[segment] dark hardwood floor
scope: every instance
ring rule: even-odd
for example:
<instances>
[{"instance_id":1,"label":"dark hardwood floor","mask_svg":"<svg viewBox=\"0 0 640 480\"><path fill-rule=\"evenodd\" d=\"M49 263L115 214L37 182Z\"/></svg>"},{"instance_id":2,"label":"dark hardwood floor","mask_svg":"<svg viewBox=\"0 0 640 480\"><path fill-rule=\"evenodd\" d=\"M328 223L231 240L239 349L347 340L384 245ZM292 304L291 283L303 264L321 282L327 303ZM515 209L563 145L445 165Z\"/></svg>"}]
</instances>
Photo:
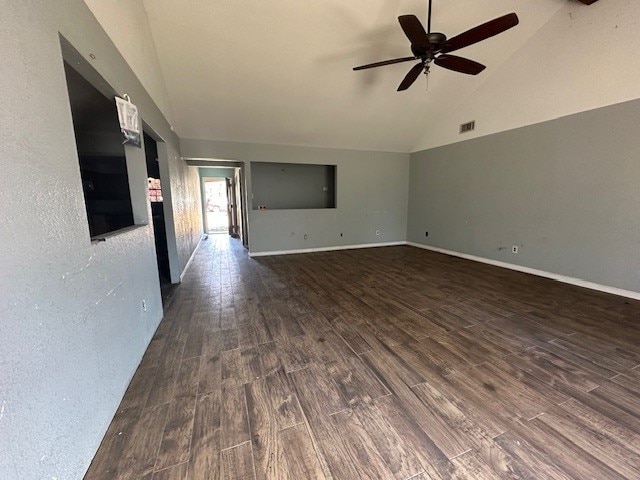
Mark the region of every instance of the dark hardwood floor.
<instances>
[{"instance_id":1,"label":"dark hardwood floor","mask_svg":"<svg viewBox=\"0 0 640 480\"><path fill-rule=\"evenodd\" d=\"M204 480L209 479L490 479L640 479L640 303L407 246L250 259L238 242L225 236L211 236L201 247L182 285L175 290L159 327L85 478L90 479Z\"/></svg>"}]
</instances>

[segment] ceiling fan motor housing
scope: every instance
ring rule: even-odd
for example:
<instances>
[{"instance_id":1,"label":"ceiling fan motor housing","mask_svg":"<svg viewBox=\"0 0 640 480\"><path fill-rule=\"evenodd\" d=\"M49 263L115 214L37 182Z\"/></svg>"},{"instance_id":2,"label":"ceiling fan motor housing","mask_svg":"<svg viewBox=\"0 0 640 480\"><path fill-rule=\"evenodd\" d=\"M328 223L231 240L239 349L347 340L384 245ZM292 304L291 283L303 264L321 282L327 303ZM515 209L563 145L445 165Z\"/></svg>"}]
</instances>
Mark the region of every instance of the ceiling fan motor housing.
<instances>
[{"instance_id":1,"label":"ceiling fan motor housing","mask_svg":"<svg viewBox=\"0 0 640 480\"><path fill-rule=\"evenodd\" d=\"M447 39L446 35L445 35L441 33L430 33L427 35L430 46L430 48L434 50L438 50L446 41Z\"/></svg>"},{"instance_id":2,"label":"ceiling fan motor housing","mask_svg":"<svg viewBox=\"0 0 640 480\"><path fill-rule=\"evenodd\" d=\"M442 48L445 43L447 38L444 34L440 33L428 33L427 36L428 45L420 45L412 44L411 49L414 56L419 58L426 57L433 58L434 54L438 52Z\"/></svg>"},{"instance_id":3,"label":"ceiling fan motor housing","mask_svg":"<svg viewBox=\"0 0 640 480\"><path fill-rule=\"evenodd\" d=\"M443 33L428 33L426 38L427 42L426 45L411 43L411 52L417 57L421 57L430 56L429 53L434 53L439 51L447 40L447 36Z\"/></svg>"}]
</instances>

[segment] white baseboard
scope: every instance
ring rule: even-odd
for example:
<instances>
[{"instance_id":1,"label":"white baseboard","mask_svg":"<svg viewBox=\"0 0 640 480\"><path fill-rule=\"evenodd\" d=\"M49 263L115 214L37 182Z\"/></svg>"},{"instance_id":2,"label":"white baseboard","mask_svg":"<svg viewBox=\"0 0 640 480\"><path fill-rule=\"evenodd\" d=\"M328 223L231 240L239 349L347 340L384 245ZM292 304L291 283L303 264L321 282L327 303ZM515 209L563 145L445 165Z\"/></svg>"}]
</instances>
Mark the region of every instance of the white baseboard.
<instances>
[{"instance_id":1,"label":"white baseboard","mask_svg":"<svg viewBox=\"0 0 640 480\"><path fill-rule=\"evenodd\" d=\"M277 255L298 254L307 253L333 251L342 250L357 249L405 245L408 243L404 241L398 241L396 242L374 243L367 244L349 245L340 246L322 247L302 249L287 250L260 252L250 252L248 256L252 257L271 256Z\"/></svg>"},{"instance_id":2,"label":"white baseboard","mask_svg":"<svg viewBox=\"0 0 640 480\"><path fill-rule=\"evenodd\" d=\"M415 247L462 258L508 269L526 273L551 279L561 282L603 292L633 299L640 300L640 292L636 292L596 283L577 278L523 266L463 253L408 241L406 244Z\"/></svg>"},{"instance_id":3,"label":"white baseboard","mask_svg":"<svg viewBox=\"0 0 640 480\"><path fill-rule=\"evenodd\" d=\"M640 292L632 291L593 282L577 278L524 266L463 253L413 242L407 241L391 242L326 247L260 252L250 252L249 256L254 257L321 252L355 249L407 245L461 258L538 276L555 280L560 282L636 300L640 300Z\"/></svg>"},{"instance_id":4,"label":"white baseboard","mask_svg":"<svg viewBox=\"0 0 640 480\"><path fill-rule=\"evenodd\" d=\"M180 282L182 282L184 277L194 258L204 238L208 236L203 234L197 244L192 253L181 274L180 275Z\"/></svg>"}]
</instances>

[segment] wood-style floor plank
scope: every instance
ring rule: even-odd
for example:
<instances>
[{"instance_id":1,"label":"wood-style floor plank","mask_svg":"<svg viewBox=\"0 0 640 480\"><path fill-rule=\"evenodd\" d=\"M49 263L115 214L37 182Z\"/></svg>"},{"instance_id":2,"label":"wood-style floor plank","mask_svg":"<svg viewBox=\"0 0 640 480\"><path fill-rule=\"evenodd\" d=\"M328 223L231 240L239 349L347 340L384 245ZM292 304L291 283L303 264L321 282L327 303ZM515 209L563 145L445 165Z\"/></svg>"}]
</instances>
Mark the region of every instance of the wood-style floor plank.
<instances>
[{"instance_id":1,"label":"wood-style floor plank","mask_svg":"<svg viewBox=\"0 0 640 480\"><path fill-rule=\"evenodd\" d=\"M123 457L118 460L118 464L123 467L119 470L117 478L138 478L151 477L154 471L155 459L162 436L163 428L166 423L168 408L168 404L144 409L138 421L135 425L130 434Z\"/></svg>"},{"instance_id":2,"label":"wood-style floor plank","mask_svg":"<svg viewBox=\"0 0 640 480\"><path fill-rule=\"evenodd\" d=\"M250 429L252 453L255 464L256 477L260 479L280 479L286 477L287 466L283 464L284 458L278 435L279 427L277 417L277 413L274 409L266 379L262 379L246 385L246 399Z\"/></svg>"},{"instance_id":3,"label":"wood-style floor plank","mask_svg":"<svg viewBox=\"0 0 640 480\"><path fill-rule=\"evenodd\" d=\"M197 399L192 438L190 449L190 459L188 473L188 480L213 480L219 478L220 464L220 392L216 391L205 395L199 395Z\"/></svg>"},{"instance_id":4,"label":"wood-style floor plank","mask_svg":"<svg viewBox=\"0 0 640 480\"><path fill-rule=\"evenodd\" d=\"M327 479L314 448L313 443L305 425L301 424L282 430L278 434L282 448L281 450L287 464L288 479L324 480Z\"/></svg>"},{"instance_id":5,"label":"wood-style floor plank","mask_svg":"<svg viewBox=\"0 0 640 480\"><path fill-rule=\"evenodd\" d=\"M221 480L254 480L255 478L251 447L249 443L244 444L225 450L221 451Z\"/></svg>"},{"instance_id":6,"label":"wood-style floor plank","mask_svg":"<svg viewBox=\"0 0 640 480\"><path fill-rule=\"evenodd\" d=\"M94 458L90 468L85 477L86 480L94 480L123 478L120 471L120 460L125 457L128 442L130 438L130 431L136 427L138 423L138 413L136 409L119 410L114 417L104 437L98 453Z\"/></svg>"},{"instance_id":7,"label":"wood-style floor plank","mask_svg":"<svg viewBox=\"0 0 640 480\"><path fill-rule=\"evenodd\" d=\"M250 435L247 414L247 410L245 398L245 391L243 387L227 386L223 386L221 390L221 435L220 440L222 449L227 449L239 445L248 441Z\"/></svg>"},{"instance_id":8,"label":"wood-style floor plank","mask_svg":"<svg viewBox=\"0 0 640 480\"><path fill-rule=\"evenodd\" d=\"M537 419L556 431L561 433L572 442L595 457L600 458L613 469L622 475L631 478L636 474L640 473L640 455L628 448L614 436L603 430L583 421L566 410L560 408L556 408L551 411L546 412Z\"/></svg>"},{"instance_id":9,"label":"wood-style floor plank","mask_svg":"<svg viewBox=\"0 0 640 480\"><path fill-rule=\"evenodd\" d=\"M174 288L161 322L131 382L85 478L92 479L195 480L245 479L312 480L577 479L635 479L640 468L640 302L595 292L533 276L404 246L251 259L237 241L224 236L211 236L202 243L181 285Z\"/></svg>"},{"instance_id":10,"label":"wood-style floor plank","mask_svg":"<svg viewBox=\"0 0 640 480\"><path fill-rule=\"evenodd\" d=\"M360 406L354 409L358 422L366 432L373 443L378 453L387 466L394 478L401 479L411 478L424 470L420 460L411 447L407 445L404 439L405 432L397 432L392 421L384 415L383 411L374 405L367 406Z\"/></svg>"},{"instance_id":11,"label":"wood-style floor plank","mask_svg":"<svg viewBox=\"0 0 640 480\"><path fill-rule=\"evenodd\" d=\"M520 432L537 449L545 452L550 462L558 466L572 477L577 478L617 479L625 477L616 472L599 453L595 452L590 448L586 449L572 441L569 433L557 430L540 419L536 418L521 427Z\"/></svg>"},{"instance_id":12,"label":"wood-style floor plank","mask_svg":"<svg viewBox=\"0 0 640 480\"><path fill-rule=\"evenodd\" d=\"M154 472L152 480L185 480L187 475L188 467L188 463L187 462L159 471Z\"/></svg>"},{"instance_id":13,"label":"wood-style floor plank","mask_svg":"<svg viewBox=\"0 0 640 480\"><path fill-rule=\"evenodd\" d=\"M366 431L355 413L351 408L331 416L333 427L342 440L342 449L341 454L350 460L355 470L358 472L359 478L365 479L370 478L397 478L393 474L376 447L371 437Z\"/></svg>"},{"instance_id":14,"label":"wood-style floor plank","mask_svg":"<svg viewBox=\"0 0 640 480\"><path fill-rule=\"evenodd\" d=\"M163 433L162 439L155 464L155 469L159 470L188 461L192 430L195 413L195 395L180 398L171 403Z\"/></svg>"}]
</instances>

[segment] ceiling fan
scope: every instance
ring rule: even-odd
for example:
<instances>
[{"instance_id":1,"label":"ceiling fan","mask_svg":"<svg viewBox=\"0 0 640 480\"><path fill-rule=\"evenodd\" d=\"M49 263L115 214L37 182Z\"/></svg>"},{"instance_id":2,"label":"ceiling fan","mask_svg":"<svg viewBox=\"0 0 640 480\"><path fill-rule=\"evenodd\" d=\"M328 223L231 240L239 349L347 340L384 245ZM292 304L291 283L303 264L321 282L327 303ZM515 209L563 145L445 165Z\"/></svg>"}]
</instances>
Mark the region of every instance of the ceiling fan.
<instances>
[{"instance_id":1,"label":"ceiling fan","mask_svg":"<svg viewBox=\"0 0 640 480\"><path fill-rule=\"evenodd\" d=\"M450 54L449 53L479 42L503 32L517 25L520 21L515 13L508 14L475 27L449 39L444 34L431 32L432 0L429 0L427 31L415 15L401 15L398 19L402 29L411 43L411 49L413 56L398 58L355 67L352 70L361 70L398 63L418 60L419 61L407 74L396 91L402 91L408 89L416 80L421 73L428 74L432 62L441 67L458 72L471 75L477 75L487 67L477 62ZM591 0L580 0L585 2Z\"/></svg>"}]
</instances>

